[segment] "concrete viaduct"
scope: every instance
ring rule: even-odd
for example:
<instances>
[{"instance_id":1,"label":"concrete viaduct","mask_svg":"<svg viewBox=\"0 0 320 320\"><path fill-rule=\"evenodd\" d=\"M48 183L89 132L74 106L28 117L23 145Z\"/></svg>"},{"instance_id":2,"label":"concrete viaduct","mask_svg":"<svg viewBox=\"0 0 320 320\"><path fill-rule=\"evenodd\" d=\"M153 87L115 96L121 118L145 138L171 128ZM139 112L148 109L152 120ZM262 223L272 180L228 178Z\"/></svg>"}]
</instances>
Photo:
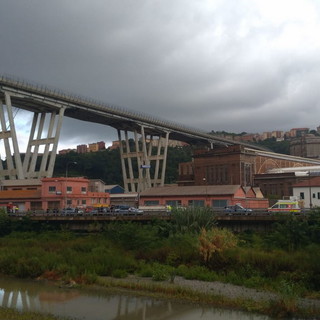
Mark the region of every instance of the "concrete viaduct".
<instances>
[{"instance_id":1,"label":"concrete viaduct","mask_svg":"<svg viewBox=\"0 0 320 320\"><path fill-rule=\"evenodd\" d=\"M192 145L199 144L212 148L216 145L248 144L233 141L170 121L161 120L146 114L132 112L116 106L74 95L58 90L16 79L11 76L0 76L0 138L3 142L6 160L6 167L0 162L0 180L40 179L44 177L52 177L61 128L64 117L69 117L113 127L117 130L120 143L120 152L124 187L127 192L139 192L147 188L155 186L163 186L165 175L168 143L168 139L182 141ZM14 108L23 109L33 113L33 120L30 130L28 144L24 157L21 157L15 123ZM135 146L134 150L130 150L129 139L134 138ZM152 165L153 169L152 177L150 169ZM40 161L40 166L36 164ZM137 166L136 171L133 166Z\"/></svg>"}]
</instances>

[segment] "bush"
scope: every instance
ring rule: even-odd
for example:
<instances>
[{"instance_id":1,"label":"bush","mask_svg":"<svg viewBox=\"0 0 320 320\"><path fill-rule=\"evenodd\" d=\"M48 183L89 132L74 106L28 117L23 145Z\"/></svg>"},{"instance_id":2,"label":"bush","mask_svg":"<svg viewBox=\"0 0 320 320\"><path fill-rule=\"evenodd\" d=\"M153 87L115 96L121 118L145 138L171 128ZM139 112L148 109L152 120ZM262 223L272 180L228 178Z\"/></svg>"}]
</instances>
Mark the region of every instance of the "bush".
<instances>
[{"instance_id":1,"label":"bush","mask_svg":"<svg viewBox=\"0 0 320 320\"><path fill-rule=\"evenodd\" d=\"M129 222L130 223L112 223L107 225L104 230L104 235L110 240L123 248L127 250L138 250L143 248L143 250L148 250L159 246L160 239L158 236L158 232L157 228L151 225L145 225L133 223Z\"/></svg>"},{"instance_id":2,"label":"bush","mask_svg":"<svg viewBox=\"0 0 320 320\"><path fill-rule=\"evenodd\" d=\"M112 272L112 276L116 278L126 278L128 275L127 271L122 269L117 269Z\"/></svg>"},{"instance_id":3,"label":"bush","mask_svg":"<svg viewBox=\"0 0 320 320\"><path fill-rule=\"evenodd\" d=\"M184 265L180 265L176 270L176 274L185 278L186 279L193 280L193 279L197 280L208 281L215 281L219 278L215 272L209 270L205 267L201 266L194 266L188 267Z\"/></svg>"},{"instance_id":4,"label":"bush","mask_svg":"<svg viewBox=\"0 0 320 320\"><path fill-rule=\"evenodd\" d=\"M20 278L34 278L40 276L45 270L45 269L41 262L39 258L35 257L33 257L27 258L23 257L17 261L16 266L16 270L14 275Z\"/></svg>"},{"instance_id":5,"label":"bush","mask_svg":"<svg viewBox=\"0 0 320 320\"><path fill-rule=\"evenodd\" d=\"M211 208L205 207L189 207L185 209L173 208L171 214L174 228L173 230L177 233L199 233L203 229L209 230L216 225L215 215Z\"/></svg>"},{"instance_id":6,"label":"bush","mask_svg":"<svg viewBox=\"0 0 320 320\"><path fill-rule=\"evenodd\" d=\"M169 280L170 277L173 272L174 269L171 267L163 265L157 264L153 264L152 269L153 269L152 276L152 280L157 281L162 281Z\"/></svg>"},{"instance_id":7,"label":"bush","mask_svg":"<svg viewBox=\"0 0 320 320\"><path fill-rule=\"evenodd\" d=\"M153 273L153 268L151 264L147 264L143 262L141 262L137 272L139 276L144 277L152 277Z\"/></svg>"}]
</instances>

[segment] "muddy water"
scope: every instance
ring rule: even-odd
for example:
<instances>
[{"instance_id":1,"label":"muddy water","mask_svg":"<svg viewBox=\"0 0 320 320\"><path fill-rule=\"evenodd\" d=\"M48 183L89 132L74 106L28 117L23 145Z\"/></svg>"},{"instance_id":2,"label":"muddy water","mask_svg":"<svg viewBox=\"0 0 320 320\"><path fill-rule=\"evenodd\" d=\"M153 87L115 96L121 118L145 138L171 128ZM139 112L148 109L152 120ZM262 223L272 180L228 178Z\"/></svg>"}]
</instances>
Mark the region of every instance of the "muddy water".
<instances>
[{"instance_id":1,"label":"muddy water","mask_svg":"<svg viewBox=\"0 0 320 320\"><path fill-rule=\"evenodd\" d=\"M72 289L63 289L46 283L3 278L5 279L0 279L0 306L14 308L23 311L35 311L45 313L49 313L59 316L69 317L73 319L90 320L114 320L118 319L127 320L158 320L163 319L178 320L193 320L197 319L208 320L270 320L270 317L251 314L237 311L217 309L210 307L150 298L119 293L103 293L96 291L87 291Z\"/></svg>"}]
</instances>

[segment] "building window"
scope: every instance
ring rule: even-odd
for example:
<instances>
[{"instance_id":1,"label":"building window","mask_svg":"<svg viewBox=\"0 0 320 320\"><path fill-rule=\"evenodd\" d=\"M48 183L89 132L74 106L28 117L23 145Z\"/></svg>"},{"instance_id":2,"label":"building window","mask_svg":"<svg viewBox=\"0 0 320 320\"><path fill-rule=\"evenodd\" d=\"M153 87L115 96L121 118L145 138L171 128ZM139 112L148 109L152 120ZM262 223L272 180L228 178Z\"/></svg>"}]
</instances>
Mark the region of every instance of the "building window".
<instances>
[{"instance_id":1,"label":"building window","mask_svg":"<svg viewBox=\"0 0 320 320\"><path fill-rule=\"evenodd\" d=\"M316 194L314 192L312 195L312 198L316 199L314 198L316 198Z\"/></svg>"},{"instance_id":2,"label":"building window","mask_svg":"<svg viewBox=\"0 0 320 320\"><path fill-rule=\"evenodd\" d=\"M213 200L212 202L212 206L216 208L222 208L227 206L227 200L223 199L216 199L218 200Z\"/></svg>"},{"instance_id":3,"label":"building window","mask_svg":"<svg viewBox=\"0 0 320 320\"><path fill-rule=\"evenodd\" d=\"M71 199L67 199L67 205L68 207L72 205L72 200Z\"/></svg>"},{"instance_id":4,"label":"building window","mask_svg":"<svg viewBox=\"0 0 320 320\"><path fill-rule=\"evenodd\" d=\"M188 203L189 206L196 207L204 207L204 200L189 200Z\"/></svg>"},{"instance_id":5,"label":"building window","mask_svg":"<svg viewBox=\"0 0 320 320\"><path fill-rule=\"evenodd\" d=\"M318 192L317 195L317 199L320 199L320 192Z\"/></svg>"},{"instance_id":6,"label":"building window","mask_svg":"<svg viewBox=\"0 0 320 320\"><path fill-rule=\"evenodd\" d=\"M300 192L300 199L303 200L305 199L304 194L304 192Z\"/></svg>"},{"instance_id":7,"label":"building window","mask_svg":"<svg viewBox=\"0 0 320 320\"><path fill-rule=\"evenodd\" d=\"M42 202L38 201L40 202L34 201L35 202L31 201L30 204L30 210L41 210L42 208Z\"/></svg>"},{"instance_id":8,"label":"building window","mask_svg":"<svg viewBox=\"0 0 320 320\"><path fill-rule=\"evenodd\" d=\"M167 202L166 200L166 205L168 205L172 207L177 207L181 206L181 200L168 200Z\"/></svg>"},{"instance_id":9,"label":"building window","mask_svg":"<svg viewBox=\"0 0 320 320\"><path fill-rule=\"evenodd\" d=\"M159 201L157 200L146 200L148 201L144 201L144 205L146 206L150 206L159 205Z\"/></svg>"},{"instance_id":10,"label":"building window","mask_svg":"<svg viewBox=\"0 0 320 320\"><path fill-rule=\"evenodd\" d=\"M81 187L81 192L82 194L86 194L87 190L86 187Z\"/></svg>"},{"instance_id":11,"label":"building window","mask_svg":"<svg viewBox=\"0 0 320 320\"><path fill-rule=\"evenodd\" d=\"M72 193L72 187L71 186L67 186L67 193Z\"/></svg>"},{"instance_id":12,"label":"building window","mask_svg":"<svg viewBox=\"0 0 320 320\"><path fill-rule=\"evenodd\" d=\"M54 186L49 186L49 193L55 193L56 191L56 187Z\"/></svg>"},{"instance_id":13,"label":"building window","mask_svg":"<svg viewBox=\"0 0 320 320\"><path fill-rule=\"evenodd\" d=\"M84 199L82 199L81 202L82 205L86 205L86 200Z\"/></svg>"}]
</instances>

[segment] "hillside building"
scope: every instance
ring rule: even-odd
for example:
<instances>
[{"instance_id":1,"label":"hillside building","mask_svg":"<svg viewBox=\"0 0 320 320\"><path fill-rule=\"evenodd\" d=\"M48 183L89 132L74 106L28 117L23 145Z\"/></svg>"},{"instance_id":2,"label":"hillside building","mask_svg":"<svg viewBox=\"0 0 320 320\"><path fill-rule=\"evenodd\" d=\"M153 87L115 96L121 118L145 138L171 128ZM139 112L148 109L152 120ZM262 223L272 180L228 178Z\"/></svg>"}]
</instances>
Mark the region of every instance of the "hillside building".
<instances>
[{"instance_id":1,"label":"hillside building","mask_svg":"<svg viewBox=\"0 0 320 320\"><path fill-rule=\"evenodd\" d=\"M88 146L85 144L81 144L83 145L78 145L77 148L77 153L81 154L89 152L88 151Z\"/></svg>"},{"instance_id":2,"label":"hillside building","mask_svg":"<svg viewBox=\"0 0 320 320\"><path fill-rule=\"evenodd\" d=\"M290 154L296 156L303 157L307 158L320 159L320 137L312 134L305 134L291 140L290 143Z\"/></svg>"}]
</instances>

